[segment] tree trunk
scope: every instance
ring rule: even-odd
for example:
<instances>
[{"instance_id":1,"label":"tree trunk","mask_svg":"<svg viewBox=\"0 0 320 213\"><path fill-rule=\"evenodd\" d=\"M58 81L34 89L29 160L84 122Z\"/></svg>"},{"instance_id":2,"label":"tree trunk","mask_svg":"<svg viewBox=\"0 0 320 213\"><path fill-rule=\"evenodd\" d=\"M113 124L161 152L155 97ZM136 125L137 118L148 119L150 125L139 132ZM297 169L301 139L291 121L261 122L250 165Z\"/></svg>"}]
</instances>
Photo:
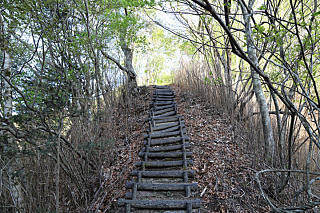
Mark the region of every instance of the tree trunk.
<instances>
[{"instance_id":1,"label":"tree trunk","mask_svg":"<svg viewBox=\"0 0 320 213\"><path fill-rule=\"evenodd\" d=\"M253 88L260 110L261 117L262 121L263 130L265 145L265 153L268 158L272 161L274 156L275 148L275 144L273 136L273 132L267 102L265 97L260 79L258 73L251 66L251 73ZM258 67L258 59L252 33L250 20L252 8L254 1L250 0L248 6L249 12L243 4L241 4L245 26L245 33L247 40L247 50L248 56L253 63Z\"/></svg>"},{"instance_id":2,"label":"tree trunk","mask_svg":"<svg viewBox=\"0 0 320 213\"><path fill-rule=\"evenodd\" d=\"M11 192L13 202L16 208L16 212L24 212L23 197L22 186L19 177L15 176L18 166L21 166L19 161L17 158L8 164L8 168L9 182L10 185L9 188ZM4 118L8 119L12 116L13 106L12 93L12 89L10 85L7 81L10 79L11 75L11 59L10 54L6 51L4 51L4 58L3 69L4 73L3 73L6 80L4 80ZM13 139L10 134L4 132L1 134L6 134L7 138L7 143L11 143L10 144L14 143Z\"/></svg>"},{"instance_id":3,"label":"tree trunk","mask_svg":"<svg viewBox=\"0 0 320 213\"><path fill-rule=\"evenodd\" d=\"M133 50L130 48L129 48L127 43L124 38L125 37L121 37L120 40L121 44L121 48L124 54L125 58L125 66L128 72L127 73L127 79L128 89L130 94L133 94L137 92L137 85L136 74L134 70L133 63Z\"/></svg>"}]
</instances>

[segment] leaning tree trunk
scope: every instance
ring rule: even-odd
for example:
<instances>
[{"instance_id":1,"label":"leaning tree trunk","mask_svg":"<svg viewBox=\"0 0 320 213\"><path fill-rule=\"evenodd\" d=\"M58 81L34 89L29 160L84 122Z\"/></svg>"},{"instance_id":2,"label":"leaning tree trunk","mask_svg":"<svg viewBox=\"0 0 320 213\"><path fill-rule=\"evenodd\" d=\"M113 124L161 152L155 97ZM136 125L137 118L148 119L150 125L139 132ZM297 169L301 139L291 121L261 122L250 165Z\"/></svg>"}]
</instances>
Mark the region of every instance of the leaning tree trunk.
<instances>
[{"instance_id":1,"label":"leaning tree trunk","mask_svg":"<svg viewBox=\"0 0 320 213\"><path fill-rule=\"evenodd\" d=\"M260 110L261 117L262 121L263 130L265 145L265 153L268 158L272 161L274 156L275 148L275 144L274 140L273 133L269 111L266 99L263 90L261 82L258 73L251 66L251 73L253 88ZM257 68L258 66L258 59L252 33L250 19L252 12L252 7L254 3L254 0L250 0L248 6L249 7L245 7L242 3L241 5L245 27L245 33L247 40L247 50L248 56ZM247 8L250 10L248 12Z\"/></svg>"},{"instance_id":2,"label":"leaning tree trunk","mask_svg":"<svg viewBox=\"0 0 320 213\"><path fill-rule=\"evenodd\" d=\"M128 89L130 94L133 94L137 92L137 83L136 74L134 70L133 63L133 50L130 48L128 46L127 42L126 42L124 37L121 37L120 40L121 44L121 48L124 54L125 58L125 66L127 70L128 85Z\"/></svg>"}]
</instances>

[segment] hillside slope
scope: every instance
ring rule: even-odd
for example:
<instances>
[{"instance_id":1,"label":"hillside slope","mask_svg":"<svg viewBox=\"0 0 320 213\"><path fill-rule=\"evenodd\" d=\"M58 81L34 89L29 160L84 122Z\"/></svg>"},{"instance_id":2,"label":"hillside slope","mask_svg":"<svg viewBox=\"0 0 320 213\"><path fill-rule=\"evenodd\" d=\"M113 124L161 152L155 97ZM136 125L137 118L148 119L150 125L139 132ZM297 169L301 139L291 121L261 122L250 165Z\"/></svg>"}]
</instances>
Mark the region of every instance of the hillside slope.
<instances>
[{"instance_id":1,"label":"hillside slope","mask_svg":"<svg viewBox=\"0 0 320 213\"><path fill-rule=\"evenodd\" d=\"M185 118L188 135L190 136L193 149L194 164L193 168L196 172L195 182L198 182L200 187L199 191L203 202L201 212L268 212L269 208L260 195L254 179L255 169L254 171L255 160L249 152L247 154L245 145L246 135L243 129L239 126L231 124L230 119L227 115L221 114L194 94L182 90L176 86L172 86L176 94L176 99L178 107L178 112ZM119 114L115 115L114 122L114 129L117 134L117 138L116 142L112 148L113 155L106 162L103 170L105 179L93 205L95 209L100 209L101 212L118 212L117 199L123 197L125 192L125 183L130 179L129 174L134 167L134 163L138 161L138 152L141 148L143 143L143 135L145 128L144 120L147 116L150 97L153 89L149 87L146 92L137 97L136 104L127 111L128 120L124 117L127 116L119 110ZM124 123L128 122L127 131L123 131Z\"/></svg>"},{"instance_id":2,"label":"hillside slope","mask_svg":"<svg viewBox=\"0 0 320 213\"><path fill-rule=\"evenodd\" d=\"M204 100L200 99L196 94L192 94L188 91L183 91L177 87L173 87L177 95L178 112L185 117L186 126L192 142L193 149L194 167L193 169L197 172L196 179L199 183L201 196L203 200L203 208L201 212L268 212L269 208L261 196L255 183L254 176L255 157L246 151L245 143L246 139L246 135L244 130L239 124L235 125L231 123L228 115L221 114L211 106Z\"/></svg>"}]
</instances>

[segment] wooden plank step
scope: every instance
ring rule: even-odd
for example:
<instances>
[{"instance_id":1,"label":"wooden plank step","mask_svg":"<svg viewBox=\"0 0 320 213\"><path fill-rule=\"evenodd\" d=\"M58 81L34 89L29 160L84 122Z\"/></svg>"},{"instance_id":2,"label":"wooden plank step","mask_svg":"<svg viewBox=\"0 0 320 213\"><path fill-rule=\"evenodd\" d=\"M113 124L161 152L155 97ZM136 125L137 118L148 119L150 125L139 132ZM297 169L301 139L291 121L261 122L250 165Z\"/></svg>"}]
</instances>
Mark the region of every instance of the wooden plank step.
<instances>
[{"instance_id":1,"label":"wooden plank step","mask_svg":"<svg viewBox=\"0 0 320 213\"><path fill-rule=\"evenodd\" d=\"M163 87L161 88L156 88L155 92L164 91L172 92L172 89L169 87Z\"/></svg>"},{"instance_id":2,"label":"wooden plank step","mask_svg":"<svg viewBox=\"0 0 320 213\"><path fill-rule=\"evenodd\" d=\"M172 122L174 123L165 124L161 124L156 126L152 128L154 132L155 131L159 131L167 129L172 127L179 126L179 122ZM183 122L180 123L184 126L186 124Z\"/></svg>"},{"instance_id":3,"label":"wooden plank step","mask_svg":"<svg viewBox=\"0 0 320 213\"><path fill-rule=\"evenodd\" d=\"M180 115L173 115L175 116L162 117L160 118L154 119L152 120L159 121L164 121L162 120L167 121L171 121L169 122L179 120L179 118L184 119L184 117Z\"/></svg>"},{"instance_id":4,"label":"wooden plank step","mask_svg":"<svg viewBox=\"0 0 320 213\"><path fill-rule=\"evenodd\" d=\"M170 95L172 96L168 95L153 95L152 99L153 98L170 98L174 99L175 97L175 95Z\"/></svg>"},{"instance_id":5,"label":"wooden plank step","mask_svg":"<svg viewBox=\"0 0 320 213\"><path fill-rule=\"evenodd\" d=\"M174 101L174 97L160 97L156 96L152 98L152 101Z\"/></svg>"},{"instance_id":6,"label":"wooden plank step","mask_svg":"<svg viewBox=\"0 0 320 213\"><path fill-rule=\"evenodd\" d=\"M152 109L150 110L156 111L168 108L175 107L176 103L174 103L174 104L162 106L155 106L151 107Z\"/></svg>"},{"instance_id":7,"label":"wooden plank step","mask_svg":"<svg viewBox=\"0 0 320 213\"><path fill-rule=\"evenodd\" d=\"M154 102L150 104L150 108L156 107L163 106L171 105L177 103L174 101L164 101L162 102Z\"/></svg>"},{"instance_id":8,"label":"wooden plank step","mask_svg":"<svg viewBox=\"0 0 320 213\"><path fill-rule=\"evenodd\" d=\"M151 111L157 111L163 109L169 108L170 107L174 107L176 106L176 102L172 101L171 104L158 105L150 104L149 107Z\"/></svg>"},{"instance_id":9,"label":"wooden plank step","mask_svg":"<svg viewBox=\"0 0 320 213\"><path fill-rule=\"evenodd\" d=\"M169 105L175 103L177 103L173 100L169 101L157 101L151 102L151 104L149 105L154 106L158 106Z\"/></svg>"},{"instance_id":10,"label":"wooden plank step","mask_svg":"<svg viewBox=\"0 0 320 213\"><path fill-rule=\"evenodd\" d=\"M179 121L179 118L174 116L177 116L175 115L173 116L167 117L161 117L158 119L151 119L153 120L155 124L154 126L163 125L161 124L169 123L177 121ZM181 120L184 121L184 119ZM164 118L166 119L161 119Z\"/></svg>"},{"instance_id":11,"label":"wooden plank step","mask_svg":"<svg viewBox=\"0 0 320 213\"><path fill-rule=\"evenodd\" d=\"M163 117L173 116L177 114L178 113L174 110L175 111L172 111L160 114L155 116L151 116L151 119L155 119Z\"/></svg>"},{"instance_id":12,"label":"wooden plank step","mask_svg":"<svg viewBox=\"0 0 320 213\"><path fill-rule=\"evenodd\" d=\"M155 90L153 94L163 94L164 92L164 94L168 93L172 94L170 93L174 93L174 91L170 89L159 89Z\"/></svg>"},{"instance_id":13,"label":"wooden plank step","mask_svg":"<svg viewBox=\"0 0 320 213\"><path fill-rule=\"evenodd\" d=\"M180 118L184 120L184 118L180 115L173 115L175 116L163 117L155 118L151 119L154 120L156 122L161 123L170 122L179 121L179 117Z\"/></svg>"},{"instance_id":14,"label":"wooden plank step","mask_svg":"<svg viewBox=\"0 0 320 213\"><path fill-rule=\"evenodd\" d=\"M146 167L154 168L171 167L183 166L184 161L183 160L179 160L177 161L150 161L142 162L142 161L135 163L135 166L139 166L140 167L144 165ZM191 160L187 160L187 164L188 166L193 164L193 161Z\"/></svg>"},{"instance_id":15,"label":"wooden plank step","mask_svg":"<svg viewBox=\"0 0 320 213\"><path fill-rule=\"evenodd\" d=\"M154 129L153 133L163 133L167 132L180 131L180 126L175 126L173 127L169 128L159 131L155 131ZM182 126L183 130L183 133L186 134L186 129L184 125Z\"/></svg>"},{"instance_id":16,"label":"wooden plank step","mask_svg":"<svg viewBox=\"0 0 320 213\"><path fill-rule=\"evenodd\" d=\"M126 188L131 189L133 188L134 184L137 184L137 189L143 191L181 191L185 190L186 187L190 187L191 190L196 190L198 186L198 183L157 183L138 183L131 181L130 181L126 183Z\"/></svg>"},{"instance_id":17,"label":"wooden plank step","mask_svg":"<svg viewBox=\"0 0 320 213\"><path fill-rule=\"evenodd\" d=\"M120 199L119 198L118 203L119 206L123 206L130 203L131 207L132 207L140 209L155 209L159 210L160 209L167 210L167 209L171 210L176 209L174 210L182 209L186 209L188 205L192 204L192 208L200 208L201 203L201 199L183 200L132 200Z\"/></svg>"},{"instance_id":18,"label":"wooden plank step","mask_svg":"<svg viewBox=\"0 0 320 213\"><path fill-rule=\"evenodd\" d=\"M168 107L170 108L161 109L163 110L153 111L153 115L157 115L172 111L175 111L175 107Z\"/></svg>"},{"instance_id":19,"label":"wooden plank step","mask_svg":"<svg viewBox=\"0 0 320 213\"><path fill-rule=\"evenodd\" d=\"M164 117L158 117L154 118L150 117L146 119L145 118L145 122L152 121L154 120L155 122L160 124L163 123L172 122L179 121L179 117L181 117L181 118L184 122L183 116L182 118L180 115L172 115L174 116Z\"/></svg>"},{"instance_id":20,"label":"wooden plank step","mask_svg":"<svg viewBox=\"0 0 320 213\"><path fill-rule=\"evenodd\" d=\"M161 92L166 93L170 93L174 92L172 89L168 88L164 88L162 89L157 89L153 91L153 95L157 94Z\"/></svg>"},{"instance_id":21,"label":"wooden plank step","mask_svg":"<svg viewBox=\"0 0 320 213\"><path fill-rule=\"evenodd\" d=\"M139 152L139 157L144 157L146 154L148 158L179 158L183 157L184 153L185 152ZM186 157L190 157L192 156L192 152L186 152Z\"/></svg>"},{"instance_id":22,"label":"wooden plank step","mask_svg":"<svg viewBox=\"0 0 320 213\"><path fill-rule=\"evenodd\" d=\"M146 178L182 178L184 177L184 173L187 172L189 178L194 176L194 171L192 170L177 170L159 171L141 171L135 170L130 174L133 176L138 176L139 172L141 175L141 177Z\"/></svg>"},{"instance_id":23,"label":"wooden plank step","mask_svg":"<svg viewBox=\"0 0 320 213\"><path fill-rule=\"evenodd\" d=\"M143 134L143 135L145 139L149 137L152 139L157 138L162 138L175 136L180 135L180 129L179 131L167 132L154 132L147 134ZM184 128L183 133L187 132L186 131Z\"/></svg>"},{"instance_id":24,"label":"wooden plank step","mask_svg":"<svg viewBox=\"0 0 320 213\"><path fill-rule=\"evenodd\" d=\"M172 95L175 93L171 90L156 90L154 94L157 95L168 95L166 94L171 95Z\"/></svg>"},{"instance_id":25,"label":"wooden plank step","mask_svg":"<svg viewBox=\"0 0 320 213\"><path fill-rule=\"evenodd\" d=\"M155 131L159 131L169 128L176 126L179 126L180 124L180 122L178 121L172 121L171 123L163 124L159 124L155 126L152 128L154 132ZM186 124L183 122L185 121L181 122L182 124Z\"/></svg>"},{"instance_id":26,"label":"wooden plank step","mask_svg":"<svg viewBox=\"0 0 320 213\"><path fill-rule=\"evenodd\" d=\"M170 98L175 99L175 97L176 97L174 93L165 93L167 94L162 93L160 94L156 94L151 97L154 98Z\"/></svg>"},{"instance_id":27,"label":"wooden plank step","mask_svg":"<svg viewBox=\"0 0 320 213\"><path fill-rule=\"evenodd\" d=\"M153 88L157 89L170 88L170 86L166 85L153 85Z\"/></svg>"},{"instance_id":28,"label":"wooden plank step","mask_svg":"<svg viewBox=\"0 0 320 213\"><path fill-rule=\"evenodd\" d=\"M174 101L174 98L162 97L161 98L157 97L153 97L152 100L152 102L163 102L170 101Z\"/></svg>"},{"instance_id":29,"label":"wooden plank step","mask_svg":"<svg viewBox=\"0 0 320 213\"><path fill-rule=\"evenodd\" d=\"M173 145L165 146L153 147L149 147L149 152L159 152L168 151L181 150L183 146L184 145L180 144L178 145ZM189 148L190 147L190 143L185 143L185 148ZM144 146L141 150L143 153L146 149Z\"/></svg>"},{"instance_id":30,"label":"wooden plank step","mask_svg":"<svg viewBox=\"0 0 320 213\"><path fill-rule=\"evenodd\" d=\"M181 142L184 137L185 141L189 141L190 140L188 136L185 135L183 138L179 136L180 137L165 138L155 139L151 139L150 144L151 146L160 145L172 144L173 143ZM147 141L145 141L144 144L145 146L147 143Z\"/></svg>"}]
</instances>

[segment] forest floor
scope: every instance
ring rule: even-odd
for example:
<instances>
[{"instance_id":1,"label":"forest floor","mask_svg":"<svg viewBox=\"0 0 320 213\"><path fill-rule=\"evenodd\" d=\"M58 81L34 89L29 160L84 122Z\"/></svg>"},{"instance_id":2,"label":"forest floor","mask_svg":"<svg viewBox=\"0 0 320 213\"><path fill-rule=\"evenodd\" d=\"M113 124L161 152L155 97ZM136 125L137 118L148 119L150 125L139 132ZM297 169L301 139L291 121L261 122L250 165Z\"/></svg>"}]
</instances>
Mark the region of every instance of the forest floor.
<instances>
[{"instance_id":1,"label":"forest floor","mask_svg":"<svg viewBox=\"0 0 320 213\"><path fill-rule=\"evenodd\" d=\"M184 116L188 135L191 139L194 163L193 168L196 172L196 176L193 182L199 182L199 195L202 200L202 205L201 212L269 212L270 210L268 206L261 196L254 178L256 164L256 158L247 150L246 143L247 138L244 130L240 125L231 124L229 116L220 113L211 106L205 101L187 91L181 91L177 86L172 86L176 94L176 98L178 109L178 113ZM146 125L143 120L148 117L151 88L147 88L126 111L125 108L119 109L115 115L114 122L114 137L118 139L111 149L113 154L105 163L104 168L103 193L99 193L100 198L96 200L96 208L101 209L101 212L118 212L117 203L118 198L123 197L126 191L125 184L131 178L129 175L134 168L134 164L138 159L138 155L143 143L143 134L146 129ZM123 131L124 124L127 124L127 129Z\"/></svg>"}]
</instances>

